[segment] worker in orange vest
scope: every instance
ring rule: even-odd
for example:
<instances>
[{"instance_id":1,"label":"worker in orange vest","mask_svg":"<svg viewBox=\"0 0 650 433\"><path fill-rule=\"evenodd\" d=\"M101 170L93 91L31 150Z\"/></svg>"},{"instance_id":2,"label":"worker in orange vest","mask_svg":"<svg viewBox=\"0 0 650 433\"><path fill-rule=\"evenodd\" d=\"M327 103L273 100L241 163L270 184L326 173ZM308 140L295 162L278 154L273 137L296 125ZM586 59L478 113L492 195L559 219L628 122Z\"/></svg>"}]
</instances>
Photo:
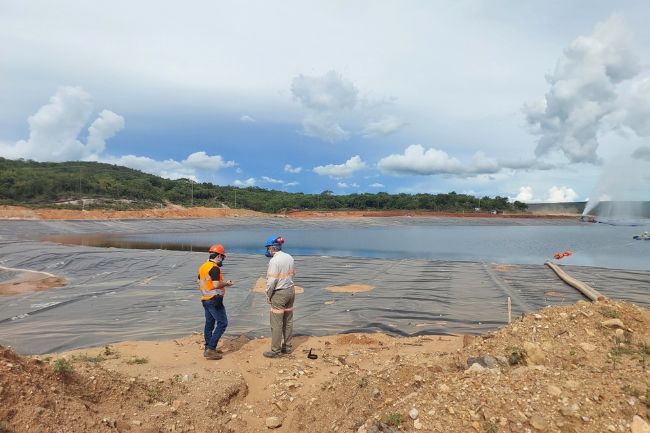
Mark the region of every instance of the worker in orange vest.
<instances>
[{"instance_id":1,"label":"worker in orange vest","mask_svg":"<svg viewBox=\"0 0 650 433\"><path fill-rule=\"evenodd\" d=\"M225 288L233 285L232 280L223 281L223 276L221 270L223 261L226 257L226 253L224 247L218 243L209 247L209 259L199 267L198 274L198 287L201 293L201 302L203 306L205 314L205 321L204 336L205 342L204 357L208 359L217 360L222 358L222 351L216 347L227 327L228 323L225 307L223 302L225 293Z\"/></svg>"}]
</instances>

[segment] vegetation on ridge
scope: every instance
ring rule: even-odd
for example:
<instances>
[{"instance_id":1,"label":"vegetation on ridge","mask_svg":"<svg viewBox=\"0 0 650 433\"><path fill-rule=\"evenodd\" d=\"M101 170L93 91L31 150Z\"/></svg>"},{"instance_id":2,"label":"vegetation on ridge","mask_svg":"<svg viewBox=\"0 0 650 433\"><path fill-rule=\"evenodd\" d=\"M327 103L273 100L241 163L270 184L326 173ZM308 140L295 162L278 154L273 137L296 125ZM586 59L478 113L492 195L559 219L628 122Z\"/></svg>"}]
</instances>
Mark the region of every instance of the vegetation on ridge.
<instances>
[{"instance_id":1,"label":"vegetation on ridge","mask_svg":"<svg viewBox=\"0 0 650 433\"><path fill-rule=\"evenodd\" d=\"M106 207L127 209L155 207L170 204L186 206L223 207L242 208L265 212L276 212L286 209L315 210L425 210L454 212L473 211L477 208L488 210L524 211L527 206L520 202L509 203L506 197L479 197L453 192L446 194L389 194L384 192L337 195L328 190L318 194L295 193L254 187L242 188L231 186L221 186L205 182L194 182L187 179L171 180L121 166L95 162L82 162L44 163L22 160L11 160L0 158L0 204L14 204L36 206L49 206L56 204L65 207L78 208L82 206L81 200L94 199L91 204L84 203L85 208Z\"/></svg>"}]
</instances>

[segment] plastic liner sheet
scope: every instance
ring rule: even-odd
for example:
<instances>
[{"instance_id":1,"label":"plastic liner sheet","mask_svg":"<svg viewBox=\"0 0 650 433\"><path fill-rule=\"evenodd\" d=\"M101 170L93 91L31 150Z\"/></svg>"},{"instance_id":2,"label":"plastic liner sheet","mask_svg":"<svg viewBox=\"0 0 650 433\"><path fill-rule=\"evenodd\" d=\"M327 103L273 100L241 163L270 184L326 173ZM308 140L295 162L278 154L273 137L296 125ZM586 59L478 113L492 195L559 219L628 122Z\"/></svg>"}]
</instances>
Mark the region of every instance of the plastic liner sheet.
<instances>
[{"instance_id":1,"label":"plastic liner sheet","mask_svg":"<svg viewBox=\"0 0 650 433\"><path fill-rule=\"evenodd\" d=\"M160 250L134 250L67 245L21 239L20 234L46 234L111 231L121 233L143 228L143 222L23 222L12 224L0 223L0 266L48 272L65 277L68 283L65 287L21 295L0 297L0 344L13 346L19 353L40 354L85 347L99 346L119 341L167 339L203 331L203 311L196 286L196 269L208 256L204 253ZM383 332L394 335L445 334L481 334L507 323L507 297L512 299L513 317L550 305L573 303L583 298L576 290L566 285L547 266L401 259L379 259L342 257L296 256L297 273L296 284L304 288L304 293L297 295L294 328L298 334L319 335L350 332ZM227 293L225 303L229 319L228 335L269 336L269 313L264 294L252 292L256 280L265 274L268 261L263 255L229 254L223 268L224 276L236 283ZM581 267L565 267L567 271L608 296L650 306L650 272ZM204 221L166 222L154 225L156 230L194 230L209 224ZM370 284L374 290L358 293L331 293L326 287L349 284Z\"/></svg>"}]
</instances>

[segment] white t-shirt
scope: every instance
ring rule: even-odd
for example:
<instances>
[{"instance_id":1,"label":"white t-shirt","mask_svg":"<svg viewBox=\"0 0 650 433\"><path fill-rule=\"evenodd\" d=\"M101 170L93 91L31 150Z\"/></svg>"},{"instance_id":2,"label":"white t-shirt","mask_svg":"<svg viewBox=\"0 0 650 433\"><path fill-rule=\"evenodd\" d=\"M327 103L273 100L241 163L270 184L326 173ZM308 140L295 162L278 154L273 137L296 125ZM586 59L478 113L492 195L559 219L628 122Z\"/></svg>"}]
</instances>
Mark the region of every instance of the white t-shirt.
<instances>
[{"instance_id":1,"label":"white t-shirt","mask_svg":"<svg viewBox=\"0 0 650 433\"><path fill-rule=\"evenodd\" d=\"M294 260L292 256L281 251L277 251L270 260L267 272L267 289L266 293L269 298L275 290L287 289L294 286L293 277L295 274L295 269Z\"/></svg>"}]
</instances>

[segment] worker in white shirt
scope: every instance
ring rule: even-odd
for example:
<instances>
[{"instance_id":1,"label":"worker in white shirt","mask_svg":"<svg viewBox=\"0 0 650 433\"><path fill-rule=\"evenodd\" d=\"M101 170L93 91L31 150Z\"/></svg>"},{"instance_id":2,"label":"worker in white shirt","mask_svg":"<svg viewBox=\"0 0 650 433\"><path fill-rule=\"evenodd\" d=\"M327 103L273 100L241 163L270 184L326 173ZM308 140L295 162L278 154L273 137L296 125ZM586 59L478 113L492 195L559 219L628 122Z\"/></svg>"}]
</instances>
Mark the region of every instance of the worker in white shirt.
<instances>
[{"instance_id":1,"label":"worker in white shirt","mask_svg":"<svg viewBox=\"0 0 650 433\"><path fill-rule=\"evenodd\" d=\"M293 319L293 307L295 296L293 277L295 273L294 258L281 250L285 239L279 236L272 236L267 239L266 246L266 256L271 257L267 272L267 301L271 306L270 320L272 340L271 351L262 353L265 357L272 358L291 353L292 349Z\"/></svg>"}]
</instances>

